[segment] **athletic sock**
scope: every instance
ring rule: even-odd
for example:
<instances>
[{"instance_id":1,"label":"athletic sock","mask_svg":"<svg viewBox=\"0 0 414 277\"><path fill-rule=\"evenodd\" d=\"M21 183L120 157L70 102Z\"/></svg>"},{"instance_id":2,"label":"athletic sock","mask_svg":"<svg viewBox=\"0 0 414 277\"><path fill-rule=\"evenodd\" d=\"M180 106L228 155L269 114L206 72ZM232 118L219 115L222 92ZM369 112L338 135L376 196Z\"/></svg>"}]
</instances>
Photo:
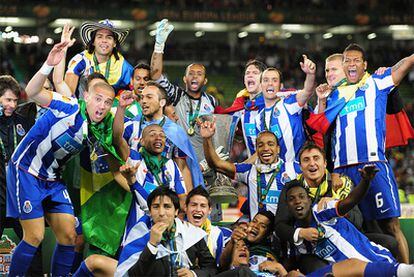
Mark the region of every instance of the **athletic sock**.
<instances>
[{"instance_id":1,"label":"athletic sock","mask_svg":"<svg viewBox=\"0 0 414 277\"><path fill-rule=\"evenodd\" d=\"M412 264L404 264L402 263L398 265L397 273L397 277L403 277L414 276L414 265Z\"/></svg>"},{"instance_id":2,"label":"athletic sock","mask_svg":"<svg viewBox=\"0 0 414 277\"><path fill-rule=\"evenodd\" d=\"M70 274L74 259L75 254L73 245L62 245L57 243L54 251L51 263L52 267L51 272L52 272L52 276L67 276Z\"/></svg>"},{"instance_id":3,"label":"athletic sock","mask_svg":"<svg viewBox=\"0 0 414 277\"><path fill-rule=\"evenodd\" d=\"M85 263L85 261L83 261L78 269L72 276L73 277L84 277L86 276L91 277L95 276L93 274L88 268Z\"/></svg>"},{"instance_id":4,"label":"athletic sock","mask_svg":"<svg viewBox=\"0 0 414 277\"><path fill-rule=\"evenodd\" d=\"M83 252L77 252L75 251L74 261L73 262L71 271L72 273L76 271L80 266L83 260Z\"/></svg>"},{"instance_id":5,"label":"athletic sock","mask_svg":"<svg viewBox=\"0 0 414 277\"><path fill-rule=\"evenodd\" d=\"M37 250L37 247L33 246L22 240L15 249L12 256L11 264L9 270L9 276L13 277L16 276L25 276L27 271L29 268L31 264L33 258Z\"/></svg>"}]
</instances>

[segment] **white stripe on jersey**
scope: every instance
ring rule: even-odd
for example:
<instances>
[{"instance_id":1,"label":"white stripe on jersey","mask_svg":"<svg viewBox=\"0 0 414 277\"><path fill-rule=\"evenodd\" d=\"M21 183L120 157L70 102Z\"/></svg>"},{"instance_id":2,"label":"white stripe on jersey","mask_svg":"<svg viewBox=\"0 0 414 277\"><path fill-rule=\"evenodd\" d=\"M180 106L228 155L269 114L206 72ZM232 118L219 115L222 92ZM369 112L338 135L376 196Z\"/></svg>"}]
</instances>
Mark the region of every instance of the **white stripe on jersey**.
<instances>
[{"instance_id":1,"label":"white stripe on jersey","mask_svg":"<svg viewBox=\"0 0 414 277\"><path fill-rule=\"evenodd\" d=\"M356 91L354 96L349 100L336 119L335 141L333 145L334 163L334 168L360 163L382 161L386 161L385 152L385 130L386 108L388 95L394 86L391 74L391 68L389 67L383 75L371 75L362 86ZM328 98L328 105L334 98L338 96L338 91L332 94L332 98Z\"/></svg>"},{"instance_id":2,"label":"white stripe on jersey","mask_svg":"<svg viewBox=\"0 0 414 277\"><path fill-rule=\"evenodd\" d=\"M368 156L369 156L371 161L375 161L379 160L378 153L378 140L376 139L376 135L378 131L376 121L376 105L367 105L365 109L365 121L366 131L367 149ZM376 98L376 94L372 93L366 93L365 98L367 103L375 103ZM370 87L375 87L375 84L372 78L366 81ZM375 156L371 156L370 152L371 153L376 153ZM385 114L383 119L385 121ZM385 148L385 144L383 147Z\"/></svg>"},{"instance_id":3,"label":"white stripe on jersey","mask_svg":"<svg viewBox=\"0 0 414 277\"><path fill-rule=\"evenodd\" d=\"M338 232L333 228L326 224L322 224L325 229L325 237L331 241L343 255L347 256L349 258L355 258L361 260L365 262L371 262L369 259L364 256L346 239ZM341 260L336 260L335 257L329 256L325 258L325 259L331 262L338 262Z\"/></svg>"},{"instance_id":4,"label":"white stripe on jersey","mask_svg":"<svg viewBox=\"0 0 414 277\"><path fill-rule=\"evenodd\" d=\"M345 128L345 132L347 137L353 137L356 139L352 140L347 140L347 144L346 151L347 157L352 157L353 155L357 156L358 155L357 146L356 132L355 123L356 113L352 113L347 116L348 120L348 124Z\"/></svg>"}]
</instances>

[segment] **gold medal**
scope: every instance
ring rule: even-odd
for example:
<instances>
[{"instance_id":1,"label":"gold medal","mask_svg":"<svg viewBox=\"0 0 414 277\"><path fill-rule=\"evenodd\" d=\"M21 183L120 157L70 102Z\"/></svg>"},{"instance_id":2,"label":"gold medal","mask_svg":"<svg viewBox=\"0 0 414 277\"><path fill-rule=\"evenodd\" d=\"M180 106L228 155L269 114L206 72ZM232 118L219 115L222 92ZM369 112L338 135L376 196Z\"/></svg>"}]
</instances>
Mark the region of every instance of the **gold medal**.
<instances>
[{"instance_id":1,"label":"gold medal","mask_svg":"<svg viewBox=\"0 0 414 277\"><path fill-rule=\"evenodd\" d=\"M194 127L190 126L187 131L188 135L193 136L195 132Z\"/></svg>"},{"instance_id":2,"label":"gold medal","mask_svg":"<svg viewBox=\"0 0 414 277\"><path fill-rule=\"evenodd\" d=\"M98 158L98 154L97 156L96 152L94 148L90 154L90 160L93 162L97 160Z\"/></svg>"},{"instance_id":3,"label":"gold medal","mask_svg":"<svg viewBox=\"0 0 414 277\"><path fill-rule=\"evenodd\" d=\"M259 208L262 209L264 208L264 204L261 202L259 202Z\"/></svg>"}]
</instances>

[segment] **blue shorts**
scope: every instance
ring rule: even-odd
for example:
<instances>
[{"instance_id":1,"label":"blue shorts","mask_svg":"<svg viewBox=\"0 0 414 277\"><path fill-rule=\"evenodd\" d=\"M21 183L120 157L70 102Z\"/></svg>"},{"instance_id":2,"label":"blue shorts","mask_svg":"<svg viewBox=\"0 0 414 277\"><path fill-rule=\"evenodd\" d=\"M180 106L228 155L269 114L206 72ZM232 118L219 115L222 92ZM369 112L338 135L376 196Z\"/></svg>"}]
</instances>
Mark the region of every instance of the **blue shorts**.
<instances>
[{"instance_id":1,"label":"blue shorts","mask_svg":"<svg viewBox=\"0 0 414 277\"><path fill-rule=\"evenodd\" d=\"M8 166L6 175L7 179L7 216L24 220L29 219L33 219L43 217L45 212L50 213L65 213L74 215L74 210L68 193L65 184L59 181L46 181L39 179L32 175L22 170L18 169L17 165L11 162Z\"/></svg>"},{"instance_id":2,"label":"blue shorts","mask_svg":"<svg viewBox=\"0 0 414 277\"><path fill-rule=\"evenodd\" d=\"M365 220L375 220L399 217L401 214L401 210L397 185L393 172L388 162L374 162L372 163L366 163L343 167L335 169L334 172L346 175L354 182L355 186L359 184L361 180L361 176L358 170L359 169L368 164L374 164L378 167L379 171L371 182L370 187L366 195L360 203L359 206Z\"/></svg>"}]
</instances>

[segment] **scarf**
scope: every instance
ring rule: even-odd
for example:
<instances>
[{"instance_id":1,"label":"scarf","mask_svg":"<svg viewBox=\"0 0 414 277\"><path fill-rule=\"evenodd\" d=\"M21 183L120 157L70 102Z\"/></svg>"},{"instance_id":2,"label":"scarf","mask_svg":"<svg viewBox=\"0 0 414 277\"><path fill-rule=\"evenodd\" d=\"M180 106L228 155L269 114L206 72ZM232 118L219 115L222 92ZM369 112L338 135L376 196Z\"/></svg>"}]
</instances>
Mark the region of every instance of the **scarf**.
<instances>
[{"instance_id":1,"label":"scarf","mask_svg":"<svg viewBox=\"0 0 414 277\"><path fill-rule=\"evenodd\" d=\"M280 171L281 166L283 165L283 161L282 159L278 159L278 161L274 163L270 164L262 164L258 158L255 163L255 165L257 172L262 173L268 173L273 171L276 170Z\"/></svg>"},{"instance_id":2,"label":"scarf","mask_svg":"<svg viewBox=\"0 0 414 277\"><path fill-rule=\"evenodd\" d=\"M114 157L123 165L125 163L122 159L117 153L112 143L113 138L112 135L112 128L114 117L109 112L102 121L98 123L90 122L89 118L86 111L86 102L83 100L79 100L79 106L80 112L85 124L87 124L87 130L90 130L92 134L101 146ZM84 133L84 135L88 135Z\"/></svg>"},{"instance_id":3,"label":"scarf","mask_svg":"<svg viewBox=\"0 0 414 277\"><path fill-rule=\"evenodd\" d=\"M203 229L207 234L207 246L210 251L210 252L214 258L215 256L213 244L213 242L211 234L212 225L210 220L208 219L207 218L203 224L202 223L201 229Z\"/></svg>"},{"instance_id":4,"label":"scarf","mask_svg":"<svg viewBox=\"0 0 414 277\"><path fill-rule=\"evenodd\" d=\"M160 156L154 155L150 153L143 147L141 147L139 151L145 162L147 167L157 180L157 182L159 178L158 176L162 169L168 161L168 159L162 156ZM163 183L159 182L159 186Z\"/></svg>"}]
</instances>

